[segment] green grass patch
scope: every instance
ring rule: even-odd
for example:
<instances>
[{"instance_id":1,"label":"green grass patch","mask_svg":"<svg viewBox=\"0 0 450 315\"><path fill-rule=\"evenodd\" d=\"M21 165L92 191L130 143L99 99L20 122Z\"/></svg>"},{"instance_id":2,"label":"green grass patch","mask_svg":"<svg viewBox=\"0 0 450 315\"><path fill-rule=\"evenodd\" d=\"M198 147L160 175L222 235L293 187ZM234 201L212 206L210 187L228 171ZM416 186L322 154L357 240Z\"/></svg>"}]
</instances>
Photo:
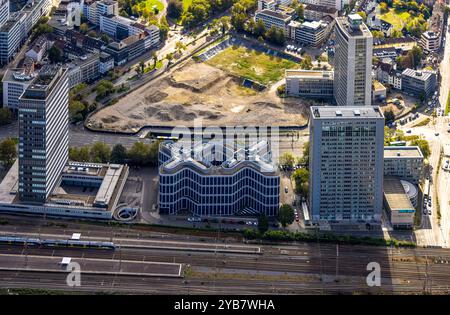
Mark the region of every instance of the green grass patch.
<instances>
[{"instance_id":1,"label":"green grass patch","mask_svg":"<svg viewBox=\"0 0 450 315\"><path fill-rule=\"evenodd\" d=\"M187 10L192 3L193 0L182 0L183 6L184 11L188 11Z\"/></svg>"},{"instance_id":2,"label":"green grass patch","mask_svg":"<svg viewBox=\"0 0 450 315\"><path fill-rule=\"evenodd\" d=\"M411 15L407 12L396 13L394 9L390 9L390 11L386 13L379 16L380 19L385 21L393 25L394 29L401 31L411 19Z\"/></svg>"},{"instance_id":3,"label":"green grass patch","mask_svg":"<svg viewBox=\"0 0 450 315\"><path fill-rule=\"evenodd\" d=\"M158 0L146 0L142 2L145 7L151 10L154 8L152 7L156 5L156 7L159 11L160 13L164 8L164 6L162 2Z\"/></svg>"},{"instance_id":4,"label":"green grass patch","mask_svg":"<svg viewBox=\"0 0 450 315\"><path fill-rule=\"evenodd\" d=\"M293 61L265 54L265 53L253 50L240 46L233 46L227 48L206 62L207 63L232 74L250 79L266 85L272 83L279 81L284 75L286 69L298 68L298 64Z\"/></svg>"}]
</instances>

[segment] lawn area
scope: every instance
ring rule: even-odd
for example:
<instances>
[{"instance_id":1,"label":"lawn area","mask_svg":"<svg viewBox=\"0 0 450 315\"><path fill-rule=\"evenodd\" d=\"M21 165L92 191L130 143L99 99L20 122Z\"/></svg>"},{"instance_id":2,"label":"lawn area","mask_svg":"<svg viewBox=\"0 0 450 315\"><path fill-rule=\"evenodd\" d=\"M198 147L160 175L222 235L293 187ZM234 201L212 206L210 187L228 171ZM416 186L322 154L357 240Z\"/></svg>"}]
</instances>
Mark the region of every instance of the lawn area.
<instances>
[{"instance_id":1,"label":"lawn area","mask_svg":"<svg viewBox=\"0 0 450 315\"><path fill-rule=\"evenodd\" d=\"M145 5L145 7L149 9L152 9L155 4L160 13L164 8L164 7L163 3L158 0L146 0L140 3L146 4Z\"/></svg>"},{"instance_id":2,"label":"lawn area","mask_svg":"<svg viewBox=\"0 0 450 315\"><path fill-rule=\"evenodd\" d=\"M266 85L279 81L284 75L286 69L298 68L300 66L293 61L277 57L276 57L240 46L231 46L205 62L211 65L235 75L242 76Z\"/></svg>"},{"instance_id":3,"label":"lawn area","mask_svg":"<svg viewBox=\"0 0 450 315\"><path fill-rule=\"evenodd\" d=\"M380 16L379 18L393 25L395 29L401 31L406 24L408 23L411 18L410 14L407 12L397 13L393 10L395 9L390 9L390 11Z\"/></svg>"},{"instance_id":4,"label":"lawn area","mask_svg":"<svg viewBox=\"0 0 450 315\"><path fill-rule=\"evenodd\" d=\"M446 117L450 112L450 92L449 92L446 105L445 111L444 115L445 114Z\"/></svg>"},{"instance_id":5,"label":"lawn area","mask_svg":"<svg viewBox=\"0 0 450 315\"><path fill-rule=\"evenodd\" d=\"M183 6L184 11L186 11L191 4L193 0L182 0Z\"/></svg>"}]
</instances>

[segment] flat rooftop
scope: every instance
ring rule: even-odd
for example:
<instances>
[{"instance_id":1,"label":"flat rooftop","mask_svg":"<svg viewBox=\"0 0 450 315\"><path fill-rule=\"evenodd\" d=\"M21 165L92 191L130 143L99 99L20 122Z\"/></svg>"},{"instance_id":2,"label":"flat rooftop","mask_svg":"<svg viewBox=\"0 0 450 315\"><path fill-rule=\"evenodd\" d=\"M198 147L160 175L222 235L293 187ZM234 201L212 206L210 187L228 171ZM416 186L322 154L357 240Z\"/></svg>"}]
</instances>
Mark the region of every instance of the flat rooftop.
<instances>
[{"instance_id":1,"label":"flat rooftop","mask_svg":"<svg viewBox=\"0 0 450 315\"><path fill-rule=\"evenodd\" d=\"M385 199L389 206L390 210L415 210L407 194L403 185L399 179L394 177L385 177L383 183L384 195Z\"/></svg>"},{"instance_id":2,"label":"flat rooftop","mask_svg":"<svg viewBox=\"0 0 450 315\"><path fill-rule=\"evenodd\" d=\"M351 14L347 17L343 16L344 17L337 17L336 22L337 26L349 37L358 37L373 38L372 34L365 23L363 22L361 17L357 14ZM349 23L352 18L353 24Z\"/></svg>"},{"instance_id":3,"label":"flat rooftop","mask_svg":"<svg viewBox=\"0 0 450 315\"><path fill-rule=\"evenodd\" d=\"M175 173L184 167L190 168L208 175L232 175L244 167L251 167L263 173L267 173L273 175L277 175L277 166L272 160L272 153L266 140L262 140L250 145L241 145L232 141L228 142L224 141L220 141L203 143L187 143L167 141L160 144L160 149L172 157L166 162L161 167L159 172L169 174Z\"/></svg>"},{"instance_id":4,"label":"flat rooftop","mask_svg":"<svg viewBox=\"0 0 450 315\"><path fill-rule=\"evenodd\" d=\"M402 72L403 77L404 76L406 76L414 78L420 80L424 81L428 80L431 76L435 74L435 72L431 71L420 70L416 70L408 68Z\"/></svg>"},{"instance_id":5,"label":"flat rooftop","mask_svg":"<svg viewBox=\"0 0 450 315\"><path fill-rule=\"evenodd\" d=\"M286 70L285 73L286 78L319 78L332 80L334 75L334 71L328 71L308 70Z\"/></svg>"},{"instance_id":6,"label":"flat rooftop","mask_svg":"<svg viewBox=\"0 0 450 315\"><path fill-rule=\"evenodd\" d=\"M279 12L272 10L266 9L261 11L260 11L256 13L256 16L261 15L265 15L270 16L277 19L285 20L289 20L291 17L282 13L283 12Z\"/></svg>"},{"instance_id":7,"label":"flat rooftop","mask_svg":"<svg viewBox=\"0 0 450 315\"><path fill-rule=\"evenodd\" d=\"M10 68L12 69L7 69L3 77L2 82L15 82L19 83L28 84L32 82L37 75L38 74L34 72L28 73L27 74L24 68Z\"/></svg>"},{"instance_id":8,"label":"flat rooftop","mask_svg":"<svg viewBox=\"0 0 450 315\"><path fill-rule=\"evenodd\" d=\"M397 146L385 146L384 149L384 158L423 158L422 152L421 152L419 147L417 146L403 146L405 147Z\"/></svg>"},{"instance_id":9,"label":"flat rooftop","mask_svg":"<svg viewBox=\"0 0 450 315\"><path fill-rule=\"evenodd\" d=\"M379 119L385 119L379 107L377 106L320 106L311 106L311 114L314 119L360 119L364 118Z\"/></svg>"}]
</instances>

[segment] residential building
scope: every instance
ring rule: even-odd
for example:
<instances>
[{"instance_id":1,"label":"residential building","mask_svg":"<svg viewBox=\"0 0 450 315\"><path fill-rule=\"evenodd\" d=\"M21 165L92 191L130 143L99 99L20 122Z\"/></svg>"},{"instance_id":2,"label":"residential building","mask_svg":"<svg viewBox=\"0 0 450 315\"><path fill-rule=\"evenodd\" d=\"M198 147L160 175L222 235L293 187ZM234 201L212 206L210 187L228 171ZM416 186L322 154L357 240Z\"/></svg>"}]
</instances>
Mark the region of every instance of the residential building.
<instances>
[{"instance_id":1,"label":"residential building","mask_svg":"<svg viewBox=\"0 0 450 315\"><path fill-rule=\"evenodd\" d=\"M384 149L384 176L393 176L410 182L417 185L419 182L423 173L424 163L424 157L419 147L415 146L406 146L402 147L392 146L386 146Z\"/></svg>"},{"instance_id":2,"label":"residential building","mask_svg":"<svg viewBox=\"0 0 450 315\"><path fill-rule=\"evenodd\" d=\"M333 220L346 222L359 220L372 221L380 221L383 198L383 170L384 117L379 107L365 106L344 106L340 107L332 106L312 106L310 118L310 153L309 205L313 220Z\"/></svg>"},{"instance_id":3,"label":"residential building","mask_svg":"<svg viewBox=\"0 0 450 315\"><path fill-rule=\"evenodd\" d=\"M266 9L255 13L255 20L256 22L260 20L262 20L264 24L266 29L268 30L273 26L278 30L285 32L283 33L287 33L287 29L288 25L292 18L292 17L276 11Z\"/></svg>"},{"instance_id":4,"label":"residential building","mask_svg":"<svg viewBox=\"0 0 450 315\"><path fill-rule=\"evenodd\" d=\"M383 182L384 192L384 206L387 211L388 216L391 223L394 229L411 229L414 225L414 221L415 209L409 198L402 181L397 178L393 177L385 177Z\"/></svg>"},{"instance_id":5,"label":"residential building","mask_svg":"<svg viewBox=\"0 0 450 315\"><path fill-rule=\"evenodd\" d=\"M25 56L31 58L36 62L40 62L47 51L50 48L51 44L49 40L44 36L39 36L35 41L32 46L30 50L28 50L25 54Z\"/></svg>"},{"instance_id":6,"label":"residential building","mask_svg":"<svg viewBox=\"0 0 450 315\"><path fill-rule=\"evenodd\" d=\"M37 74L31 69L22 69L7 69L2 79L3 89L3 107L9 108L15 113L17 113L19 102L19 98L27 88L34 79Z\"/></svg>"},{"instance_id":7,"label":"residential building","mask_svg":"<svg viewBox=\"0 0 450 315\"><path fill-rule=\"evenodd\" d=\"M301 70L286 70L285 74L286 86L286 95L290 96L325 99L333 99L333 71Z\"/></svg>"},{"instance_id":8,"label":"residential building","mask_svg":"<svg viewBox=\"0 0 450 315\"><path fill-rule=\"evenodd\" d=\"M276 164L272 161L271 152L266 141L262 140L256 143L242 146L235 142L213 142L183 145L179 142L164 142L160 144L159 158L160 162L159 173L159 205L160 213L175 214L181 211L187 211L199 216L227 216L243 214L264 214L268 216L276 216L280 203L280 176L277 170Z\"/></svg>"},{"instance_id":9,"label":"residential building","mask_svg":"<svg viewBox=\"0 0 450 315\"><path fill-rule=\"evenodd\" d=\"M69 91L67 69L54 65L46 65L40 71L38 75L27 88L19 99L19 186L18 190L20 200L26 202L45 203L53 190L59 183L61 179L61 174L68 159L68 113Z\"/></svg>"},{"instance_id":10,"label":"residential building","mask_svg":"<svg viewBox=\"0 0 450 315\"><path fill-rule=\"evenodd\" d=\"M402 73L402 91L408 94L419 98L422 97L427 98L431 96L434 92L436 88L437 79L437 75L434 71L422 70L421 71L407 68Z\"/></svg>"},{"instance_id":11,"label":"residential building","mask_svg":"<svg viewBox=\"0 0 450 315\"><path fill-rule=\"evenodd\" d=\"M99 73L101 74L105 74L109 72L110 70L114 69L114 58L110 55L104 52L101 52L99 58L100 61L99 66Z\"/></svg>"},{"instance_id":12,"label":"residential building","mask_svg":"<svg viewBox=\"0 0 450 315\"><path fill-rule=\"evenodd\" d=\"M304 10L304 18L307 20L315 21L319 21L323 19L325 16L329 16L333 19L337 18L338 16L338 10L334 7L329 7L321 5L310 4L306 4Z\"/></svg>"},{"instance_id":13,"label":"residential building","mask_svg":"<svg viewBox=\"0 0 450 315\"><path fill-rule=\"evenodd\" d=\"M81 83L88 83L93 81L99 78L100 74L100 56L97 54L88 54L72 61L72 62L67 65L68 69L68 79L69 89Z\"/></svg>"},{"instance_id":14,"label":"residential building","mask_svg":"<svg viewBox=\"0 0 450 315\"><path fill-rule=\"evenodd\" d=\"M419 43L422 48L429 51L437 51L440 47L441 38L440 33L437 32L427 31L421 34L421 38Z\"/></svg>"},{"instance_id":15,"label":"residential building","mask_svg":"<svg viewBox=\"0 0 450 315\"><path fill-rule=\"evenodd\" d=\"M402 90L402 71L396 70L394 69L390 71L389 76L389 82L388 82L393 88L398 90Z\"/></svg>"},{"instance_id":16,"label":"residential building","mask_svg":"<svg viewBox=\"0 0 450 315\"><path fill-rule=\"evenodd\" d=\"M335 30L336 40L334 62L334 94L336 102L338 106L371 106L372 68L372 54L373 38L371 33L358 14L351 14L346 17L337 17Z\"/></svg>"}]
</instances>

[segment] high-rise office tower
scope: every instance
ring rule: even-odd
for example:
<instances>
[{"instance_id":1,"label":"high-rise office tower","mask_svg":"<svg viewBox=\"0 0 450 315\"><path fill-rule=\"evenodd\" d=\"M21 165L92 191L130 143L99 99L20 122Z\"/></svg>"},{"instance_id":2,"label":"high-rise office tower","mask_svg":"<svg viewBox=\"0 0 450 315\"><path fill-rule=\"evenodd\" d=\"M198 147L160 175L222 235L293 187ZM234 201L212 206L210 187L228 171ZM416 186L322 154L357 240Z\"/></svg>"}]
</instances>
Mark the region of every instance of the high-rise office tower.
<instances>
[{"instance_id":1,"label":"high-rise office tower","mask_svg":"<svg viewBox=\"0 0 450 315\"><path fill-rule=\"evenodd\" d=\"M48 65L43 67L38 75L26 89L20 97L18 114L19 124L19 196L22 201L44 203L60 180L62 171L68 159L68 111L69 93L67 69L54 65Z\"/></svg>"},{"instance_id":2,"label":"high-rise office tower","mask_svg":"<svg viewBox=\"0 0 450 315\"><path fill-rule=\"evenodd\" d=\"M351 14L347 17L337 17L336 22L335 31L336 39L334 63L334 94L335 100L338 106L371 106L371 98L372 76L371 74L372 64L373 38L370 31L358 14Z\"/></svg>"},{"instance_id":3,"label":"high-rise office tower","mask_svg":"<svg viewBox=\"0 0 450 315\"><path fill-rule=\"evenodd\" d=\"M356 107L348 106L342 107L328 106L320 107L312 106L311 110L310 133L310 165L309 204L313 220L335 220L339 221L372 220L381 221L381 215L383 196L383 173L384 117L379 107L365 106Z\"/></svg>"}]
</instances>

